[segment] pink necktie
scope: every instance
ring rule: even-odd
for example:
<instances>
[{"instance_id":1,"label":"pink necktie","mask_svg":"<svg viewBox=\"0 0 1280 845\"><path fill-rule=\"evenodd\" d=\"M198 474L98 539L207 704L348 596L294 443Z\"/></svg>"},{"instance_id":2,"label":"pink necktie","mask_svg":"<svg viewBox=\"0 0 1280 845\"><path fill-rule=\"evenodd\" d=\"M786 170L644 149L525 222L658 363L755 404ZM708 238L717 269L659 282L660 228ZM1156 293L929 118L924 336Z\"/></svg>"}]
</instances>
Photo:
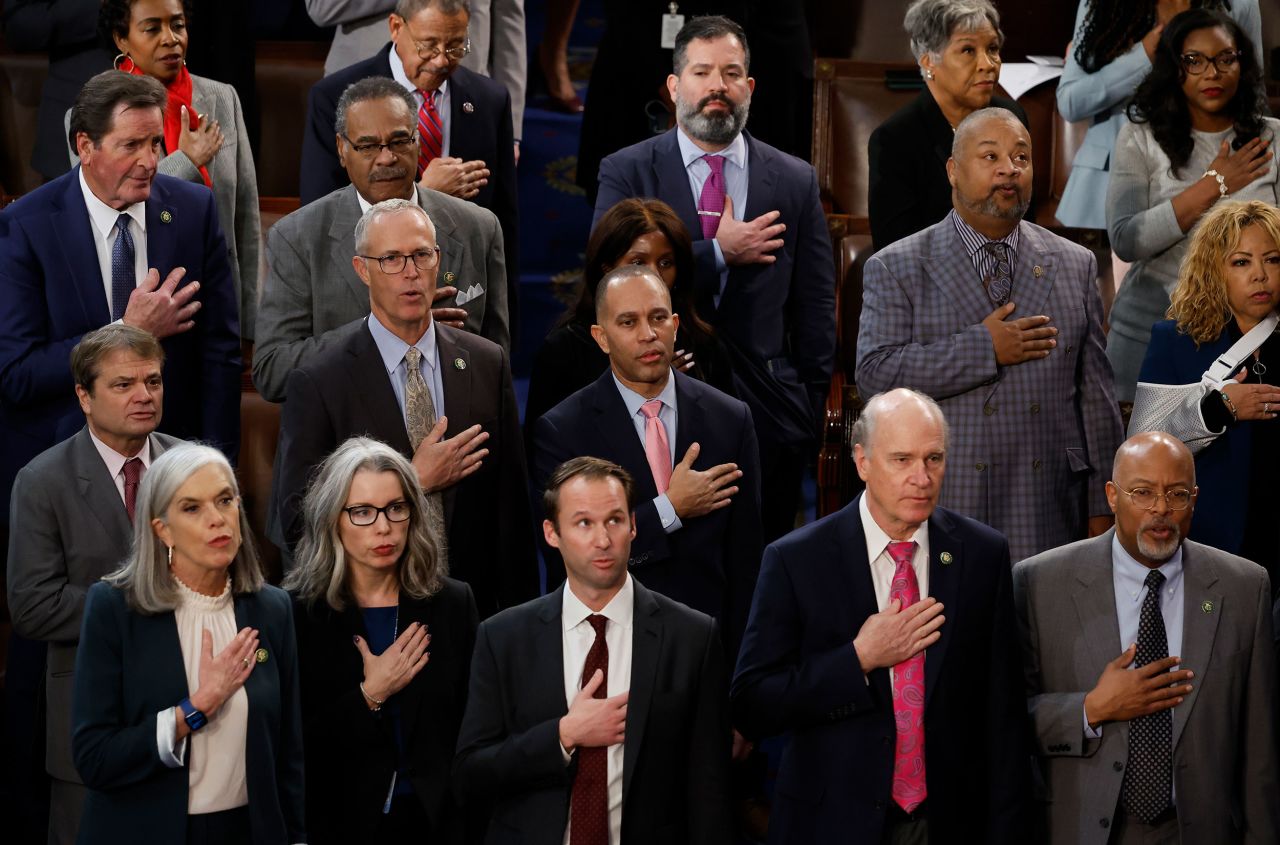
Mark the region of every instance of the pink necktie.
<instances>
[{"instance_id":1,"label":"pink necktie","mask_svg":"<svg viewBox=\"0 0 1280 845\"><path fill-rule=\"evenodd\" d=\"M124 499L127 513L131 523L134 522L136 499L143 467L141 459L135 457L125 461L122 470L124 481Z\"/></svg>"},{"instance_id":2,"label":"pink necktie","mask_svg":"<svg viewBox=\"0 0 1280 845\"><path fill-rule=\"evenodd\" d=\"M420 144L417 175L419 179L431 161L442 155L443 141L442 121L435 107L434 101L438 91L418 91L424 98L418 113L418 130L420 137Z\"/></svg>"},{"instance_id":3,"label":"pink necktie","mask_svg":"<svg viewBox=\"0 0 1280 845\"><path fill-rule=\"evenodd\" d=\"M923 717L925 688L924 677L925 652L921 651L894 667L892 694L896 727L895 763L891 794L895 802L907 813L913 812L926 799L925 750ZM896 566L890 589L890 599L899 599L903 610L920 600L918 583L912 564L916 542L890 542L887 549Z\"/></svg>"},{"instance_id":4,"label":"pink necktie","mask_svg":"<svg viewBox=\"0 0 1280 845\"><path fill-rule=\"evenodd\" d=\"M716 235L723 211L726 192L723 176L724 157L719 155L706 155L702 156L710 168L710 173L703 186L699 199L698 210L704 239L713 239Z\"/></svg>"},{"instance_id":5,"label":"pink necktie","mask_svg":"<svg viewBox=\"0 0 1280 845\"><path fill-rule=\"evenodd\" d=\"M660 398L646 401L641 407L641 411L645 417L645 452L658 492L665 493L668 489L672 470L669 443L665 426L659 416L662 405Z\"/></svg>"}]
</instances>

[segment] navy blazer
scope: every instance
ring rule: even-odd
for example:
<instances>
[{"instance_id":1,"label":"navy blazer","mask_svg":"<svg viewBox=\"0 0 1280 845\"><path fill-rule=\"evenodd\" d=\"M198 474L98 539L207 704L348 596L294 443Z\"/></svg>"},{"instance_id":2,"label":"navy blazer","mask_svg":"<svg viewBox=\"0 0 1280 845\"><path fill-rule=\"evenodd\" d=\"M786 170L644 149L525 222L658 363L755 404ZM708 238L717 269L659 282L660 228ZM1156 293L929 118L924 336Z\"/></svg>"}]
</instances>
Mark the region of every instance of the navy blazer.
<instances>
[{"instance_id":1,"label":"navy blazer","mask_svg":"<svg viewBox=\"0 0 1280 845\"><path fill-rule=\"evenodd\" d=\"M574 456L589 455L613 461L633 475L636 493L636 537L631 546L630 572L647 587L717 618L723 628L729 656L737 653L755 585L762 548L760 512L760 465L750 409L742 402L682 373L675 373L678 430L674 433L676 462L682 460L692 442L698 442L701 450L692 468L702 471L723 463L737 463L743 472L731 505L696 518L685 519L679 531L665 533L653 501L659 495L641 442L609 368L593 383L575 393L537 421L534 436L535 501L540 501L545 482L558 465ZM553 548L544 547L549 589L564 579L563 563Z\"/></svg>"},{"instance_id":2,"label":"navy blazer","mask_svg":"<svg viewBox=\"0 0 1280 845\"><path fill-rule=\"evenodd\" d=\"M18 200L0 213L0 497L0 521L8 521L10 488L18 470L35 456L76 433L84 424L69 364L70 352L85 333L112 322L94 242L96 236L81 192L78 167ZM239 441L240 350L238 308L225 239L219 226L213 193L204 186L157 174L146 206L148 267L158 269L162 281L175 266L187 268L180 287L198 280L200 289L193 299L201 304L192 330L163 339L165 399L160 431L182 439L210 442L235 460Z\"/></svg>"},{"instance_id":3,"label":"navy blazer","mask_svg":"<svg viewBox=\"0 0 1280 845\"><path fill-rule=\"evenodd\" d=\"M699 313L712 322L722 340L729 347L738 380L738 393L751 408L764 452L770 444L799 444L811 441L816 430L815 414L825 398L835 359L835 285L833 256L813 166L744 134L748 152L748 194L746 208L736 213L747 221L777 209L786 228L774 263L731 267L718 308L712 299L719 286L713 241L705 239L674 129L608 156L600 165L599 191L592 225L619 200L635 197L658 198L673 207L694 239L695 295Z\"/></svg>"},{"instance_id":4,"label":"navy blazer","mask_svg":"<svg viewBox=\"0 0 1280 845\"><path fill-rule=\"evenodd\" d=\"M729 845L731 835L728 786L730 745L724 654L713 620L635 582L631 672L624 750L621 845ZM479 628L455 767L455 785L464 798L493 804L487 839L488 845L562 845L577 757L566 765L559 741L558 722L567 712L563 659L562 588L485 621Z\"/></svg>"},{"instance_id":5,"label":"navy blazer","mask_svg":"<svg viewBox=\"0 0 1280 845\"><path fill-rule=\"evenodd\" d=\"M792 737L779 769L769 842L796 845L839 841L880 842L891 799L895 746L895 726L889 670L877 669L864 677L852 641L865 621L878 610L857 498L850 505L775 542L767 547L732 689L735 726L749 737L789 733ZM1011 567L1007 540L988 526L939 507L929 519L929 593L945 606L940 640L925 652L925 741L930 841L936 845L1024 843L1030 768L1027 721L1011 589Z\"/></svg>"},{"instance_id":6,"label":"navy blazer","mask_svg":"<svg viewBox=\"0 0 1280 845\"><path fill-rule=\"evenodd\" d=\"M75 672L72 749L75 765L88 790L78 840L80 845L184 842L186 838L189 777L187 765L171 769L161 762L157 747L157 714L191 695L173 611L144 616L129 608L124 592L102 581L89 589ZM305 841L302 726L299 707L297 657L290 599L281 589L265 585L259 592L233 596L237 628L255 627L268 658L255 666L244 686L249 702L245 756L252 838L254 845L283 845Z\"/></svg>"}]
</instances>

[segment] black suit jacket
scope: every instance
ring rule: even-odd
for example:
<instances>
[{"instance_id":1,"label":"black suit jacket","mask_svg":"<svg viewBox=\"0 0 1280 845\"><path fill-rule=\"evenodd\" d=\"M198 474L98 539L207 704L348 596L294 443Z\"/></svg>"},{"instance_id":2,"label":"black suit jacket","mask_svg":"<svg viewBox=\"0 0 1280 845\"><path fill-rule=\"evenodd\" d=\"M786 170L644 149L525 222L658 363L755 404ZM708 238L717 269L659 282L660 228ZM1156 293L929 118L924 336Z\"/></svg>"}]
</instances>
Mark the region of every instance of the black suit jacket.
<instances>
[{"instance_id":1,"label":"black suit jacket","mask_svg":"<svg viewBox=\"0 0 1280 845\"><path fill-rule=\"evenodd\" d=\"M444 492L451 575L470 583L481 617L520 603L538 594L538 576L528 498L528 483L516 403L507 356L503 348L483 338L439 324L435 325L449 438L478 422L489 435L481 468ZM276 461L273 499L284 535L291 547L303 533L302 501L313 472L330 452L351 436L365 435L383 441L410 458L412 454L404 419L364 317L334 331L334 344L289 376Z\"/></svg>"},{"instance_id":2,"label":"black suit jacket","mask_svg":"<svg viewBox=\"0 0 1280 845\"><path fill-rule=\"evenodd\" d=\"M727 845L730 841L728 770L730 744L723 651L713 620L636 583L634 589L632 671L625 737L621 845ZM457 787L466 798L493 802L494 810L486 841L492 845L561 845L567 821L576 757L566 766L558 737L559 721L566 713L561 616L562 588L483 622L479 629L455 768Z\"/></svg>"},{"instance_id":3,"label":"black suit jacket","mask_svg":"<svg viewBox=\"0 0 1280 845\"><path fill-rule=\"evenodd\" d=\"M350 605L339 613L322 600L309 605L295 599L294 618L297 632L306 768L308 842L312 845L356 843L365 840L378 825L388 788L398 763L396 743L387 709L370 711L358 686L363 679L363 662L352 638L357 635L368 638L360 608ZM421 832L425 842L461 842L462 824L450 791L450 772L464 707L472 652L478 620L473 595L467 584L447 578L441 591L427 600L401 597L398 614L399 633L415 622L425 625L431 635L429 663L390 702L399 706L401 729L415 793L430 825Z\"/></svg>"},{"instance_id":4,"label":"black suit jacket","mask_svg":"<svg viewBox=\"0 0 1280 845\"><path fill-rule=\"evenodd\" d=\"M946 163L950 156L954 132L929 91L925 88L917 98L892 115L873 132L868 143L869 173L868 208L874 248L878 250L937 223L953 208L952 191L946 172ZM1004 97L993 96L989 106L1009 109L1027 126L1028 119L1021 105ZM1034 219L1030 211L1026 219Z\"/></svg>"},{"instance_id":5,"label":"black suit jacket","mask_svg":"<svg viewBox=\"0 0 1280 845\"><path fill-rule=\"evenodd\" d=\"M552 409L536 423L534 439L535 500L540 501L546 480L561 462L583 454L604 458L620 465L632 475L636 490L636 537L631 546L630 572L647 587L717 618L723 627L728 655L736 655L756 582L762 548L760 513L760 463L751 413L745 404L681 373L675 373L678 430L674 433L676 462L681 461L692 442L700 443L700 453L692 468L700 471L724 463L737 463L743 472L731 505L697 518L682 519L682 528L666 534L653 501L659 495L640 438L615 383L612 370L607 369L599 378ZM551 547L543 547L550 587L564 579L563 563Z\"/></svg>"},{"instance_id":6,"label":"black suit jacket","mask_svg":"<svg viewBox=\"0 0 1280 845\"><path fill-rule=\"evenodd\" d=\"M187 766L168 768L160 760L157 749L157 713L191 695L173 611L146 617L130 609L123 592L102 581L90 588L76 664L72 748L75 764L88 791L78 841L82 845L186 842L189 773ZM248 730L244 749L253 845L305 842L302 733L300 720L295 636L288 594L266 585L259 592L233 596L237 628L255 627L268 658L255 666L244 686L248 699Z\"/></svg>"},{"instance_id":7,"label":"black suit jacket","mask_svg":"<svg viewBox=\"0 0 1280 845\"><path fill-rule=\"evenodd\" d=\"M858 830L857 842L880 842L891 799L895 726L889 670L879 669L864 677L852 641L877 605L857 499L850 505L771 544L766 551L732 689L735 726L749 737L788 732L792 738L779 769L769 842L803 844L845 841ZM934 845L1025 843L1030 751L1011 587L1011 570L1007 540L987 526L939 507L929 521L929 593L945 606L940 640L925 652L925 742L930 842Z\"/></svg>"}]
</instances>

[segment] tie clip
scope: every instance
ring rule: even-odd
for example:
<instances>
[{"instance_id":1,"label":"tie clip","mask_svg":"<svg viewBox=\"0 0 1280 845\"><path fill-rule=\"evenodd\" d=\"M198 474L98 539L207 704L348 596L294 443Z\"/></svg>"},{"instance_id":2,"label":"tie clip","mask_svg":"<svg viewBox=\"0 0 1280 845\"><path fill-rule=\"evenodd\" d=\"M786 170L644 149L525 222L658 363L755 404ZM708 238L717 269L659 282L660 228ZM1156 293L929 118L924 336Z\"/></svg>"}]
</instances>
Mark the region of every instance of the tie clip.
<instances>
[{"instance_id":1,"label":"tie clip","mask_svg":"<svg viewBox=\"0 0 1280 845\"><path fill-rule=\"evenodd\" d=\"M702 210L698 210L697 213L700 216L706 216L721 217L723 213L714 211Z\"/></svg>"}]
</instances>

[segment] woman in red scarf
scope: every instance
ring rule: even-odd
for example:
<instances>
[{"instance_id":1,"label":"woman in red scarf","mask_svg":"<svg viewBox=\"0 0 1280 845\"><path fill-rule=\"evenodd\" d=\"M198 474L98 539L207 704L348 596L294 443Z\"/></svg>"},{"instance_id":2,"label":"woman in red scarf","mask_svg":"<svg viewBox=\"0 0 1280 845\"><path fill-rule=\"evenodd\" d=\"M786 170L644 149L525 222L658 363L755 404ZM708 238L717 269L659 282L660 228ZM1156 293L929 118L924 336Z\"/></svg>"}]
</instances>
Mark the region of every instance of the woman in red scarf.
<instances>
[{"instance_id":1,"label":"woman in red scarf","mask_svg":"<svg viewBox=\"0 0 1280 845\"><path fill-rule=\"evenodd\" d=\"M256 174L239 98L232 86L189 73L185 60L188 42L188 9L183 0L103 0L97 26L102 37L117 50L116 67L123 72L151 76L163 83L168 91L168 104L164 117L164 146L167 153L158 166L160 173L207 185L213 190L237 286L242 337L249 342L253 337L259 270L260 230Z\"/></svg>"}]
</instances>

